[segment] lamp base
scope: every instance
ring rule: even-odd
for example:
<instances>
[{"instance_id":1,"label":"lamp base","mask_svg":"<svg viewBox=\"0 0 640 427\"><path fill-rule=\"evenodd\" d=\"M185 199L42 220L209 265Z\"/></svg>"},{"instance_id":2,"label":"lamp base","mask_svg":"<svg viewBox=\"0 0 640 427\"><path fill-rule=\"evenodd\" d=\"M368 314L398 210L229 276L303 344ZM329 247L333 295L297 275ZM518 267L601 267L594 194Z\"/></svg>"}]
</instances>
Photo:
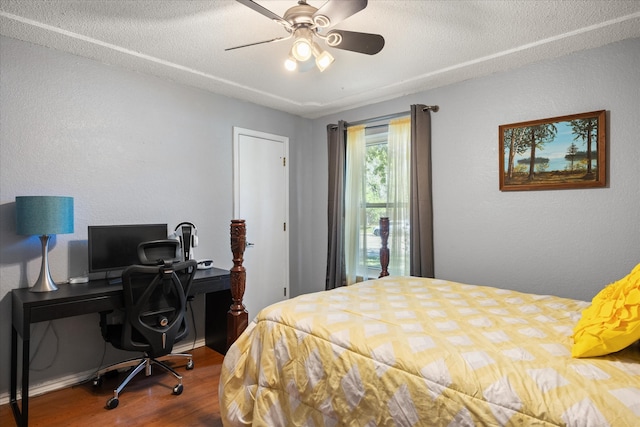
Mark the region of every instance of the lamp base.
<instances>
[{"instance_id":1,"label":"lamp base","mask_svg":"<svg viewBox=\"0 0 640 427\"><path fill-rule=\"evenodd\" d=\"M56 291L58 288L52 278L50 274L48 259L48 243L50 239L50 235L41 235L40 238L42 245L42 262L41 267L40 274L35 284L29 290L32 292L43 292Z\"/></svg>"}]
</instances>

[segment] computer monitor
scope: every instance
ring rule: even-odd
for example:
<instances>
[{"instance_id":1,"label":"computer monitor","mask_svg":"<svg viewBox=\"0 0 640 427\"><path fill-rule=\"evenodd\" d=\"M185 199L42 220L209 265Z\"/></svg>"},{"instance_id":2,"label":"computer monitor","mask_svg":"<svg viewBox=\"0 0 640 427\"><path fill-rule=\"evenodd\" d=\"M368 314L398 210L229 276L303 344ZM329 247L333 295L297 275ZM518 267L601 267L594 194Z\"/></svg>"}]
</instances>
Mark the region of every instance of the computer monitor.
<instances>
[{"instance_id":1,"label":"computer monitor","mask_svg":"<svg viewBox=\"0 0 640 427\"><path fill-rule=\"evenodd\" d=\"M89 273L106 272L106 278L119 277L124 269L131 265L139 263L137 249L140 242L167 239L167 224L132 224L130 225L100 225L88 226L88 255Z\"/></svg>"}]
</instances>

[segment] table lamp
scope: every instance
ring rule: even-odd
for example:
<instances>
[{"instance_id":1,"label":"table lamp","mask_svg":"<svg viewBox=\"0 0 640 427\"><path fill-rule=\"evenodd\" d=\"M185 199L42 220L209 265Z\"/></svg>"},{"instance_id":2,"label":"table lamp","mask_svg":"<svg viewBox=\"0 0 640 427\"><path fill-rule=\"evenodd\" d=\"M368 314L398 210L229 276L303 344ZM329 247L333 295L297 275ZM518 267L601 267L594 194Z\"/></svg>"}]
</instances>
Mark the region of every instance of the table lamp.
<instances>
[{"instance_id":1,"label":"table lamp","mask_svg":"<svg viewBox=\"0 0 640 427\"><path fill-rule=\"evenodd\" d=\"M68 234L74 232L74 205L72 197L50 196L17 196L16 201L16 209L17 231L18 235L39 235L42 246L42 263L39 277L30 291L35 292L43 292L54 291L58 289L50 274L48 259L48 246L50 235L59 234Z\"/></svg>"}]
</instances>

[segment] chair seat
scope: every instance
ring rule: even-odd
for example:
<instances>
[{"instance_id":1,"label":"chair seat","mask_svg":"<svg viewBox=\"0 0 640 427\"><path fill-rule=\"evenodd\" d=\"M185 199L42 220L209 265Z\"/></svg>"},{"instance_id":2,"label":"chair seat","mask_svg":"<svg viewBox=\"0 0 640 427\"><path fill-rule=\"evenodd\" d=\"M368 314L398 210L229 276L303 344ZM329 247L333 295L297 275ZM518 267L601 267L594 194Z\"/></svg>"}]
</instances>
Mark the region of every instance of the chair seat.
<instances>
[{"instance_id":1,"label":"chair seat","mask_svg":"<svg viewBox=\"0 0 640 427\"><path fill-rule=\"evenodd\" d=\"M124 329L122 324L114 324L110 325L105 325L103 332L103 338L114 347L121 350L125 350L137 351L140 346L145 346L144 337L138 335L137 340L134 337L134 343L136 343L136 348L133 350L123 340L122 334ZM151 347L143 352L154 358L160 357L169 354L173 351L173 345L171 348L157 352ZM186 324L186 318L185 321L185 327L176 335L175 344L188 336L189 330Z\"/></svg>"}]
</instances>

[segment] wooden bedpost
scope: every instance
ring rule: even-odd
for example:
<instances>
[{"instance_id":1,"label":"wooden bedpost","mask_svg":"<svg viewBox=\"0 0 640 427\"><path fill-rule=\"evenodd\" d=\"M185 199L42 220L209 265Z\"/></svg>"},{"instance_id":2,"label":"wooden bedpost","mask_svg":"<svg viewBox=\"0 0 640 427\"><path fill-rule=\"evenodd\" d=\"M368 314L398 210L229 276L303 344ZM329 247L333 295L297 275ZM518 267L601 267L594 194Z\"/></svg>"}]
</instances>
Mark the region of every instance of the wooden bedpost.
<instances>
[{"instance_id":1,"label":"wooden bedpost","mask_svg":"<svg viewBox=\"0 0 640 427\"><path fill-rule=\"evenodd\" d=\"M379 278L389 276L388 268L389 262L389 250L387 246L389 234L389 217L381 217L379 221L380 234L381 240L380 257L380 261L382 270L380 274Z\"/></svg>"},{"instance_id":2,"label":"wooden bedpost","mask_svg":"<svg viewBox=\"0 0 640 427\"><path fill-rule=\"evenodd\" d=\"M237 219L231 221L230 233L231 237L231 250L233 254L233 261L234 265L230 271L230 282L232 301L230 308L227 314L227 350L233 344L248 325L248 313L243 303L246 281L246 271L243 265L243 256L246 245L246 231L245 220Z\"/></svg>"}]
</instances>

